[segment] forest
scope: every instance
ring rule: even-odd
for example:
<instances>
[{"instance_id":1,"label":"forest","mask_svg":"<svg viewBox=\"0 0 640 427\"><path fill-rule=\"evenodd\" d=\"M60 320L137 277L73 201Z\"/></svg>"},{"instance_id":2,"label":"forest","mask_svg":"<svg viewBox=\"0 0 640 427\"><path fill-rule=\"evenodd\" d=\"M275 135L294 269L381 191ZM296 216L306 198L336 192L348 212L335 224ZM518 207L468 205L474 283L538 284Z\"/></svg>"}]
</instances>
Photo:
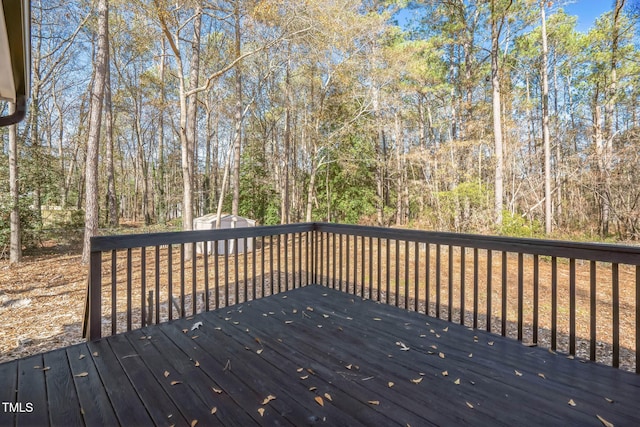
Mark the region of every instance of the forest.
<instances>
[{"instance_id":1,"label":"forest","mask_svg":"<svg viewBox=\"0 0 640 427\"><path fill-rule=\"evenodd\" d=\"M46 229L83 230L86 238L132 223L163 229L191 229L194 218L204 214L226 212L252 218L265 225L306 221L342 222L473 233L594 240L633 241L640 239L640 46L638 42L638 5L631 0L614 0L586 34L577 30L577 17L564 13L562 1L530 0L385 0L76 0L33 0L32 7L32 85L28 116L20 126L0 129L0 248L16 256Z\"/></svg>"}]
</instances>

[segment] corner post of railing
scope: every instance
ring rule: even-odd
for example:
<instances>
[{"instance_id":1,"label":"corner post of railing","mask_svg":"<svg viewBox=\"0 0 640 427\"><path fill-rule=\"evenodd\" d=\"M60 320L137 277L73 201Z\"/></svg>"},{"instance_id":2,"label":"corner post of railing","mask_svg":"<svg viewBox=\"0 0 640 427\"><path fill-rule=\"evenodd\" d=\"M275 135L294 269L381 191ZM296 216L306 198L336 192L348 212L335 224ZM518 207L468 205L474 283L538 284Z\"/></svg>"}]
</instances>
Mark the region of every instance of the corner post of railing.
<instances>
[{"instance_id":1,"label":"corner post of railing","mask_svg":"<svg viewBox=\"0 0 640 427\"><path fill-rule=\"evenodd\" d=\"M102 252L98 250L93 250L93 241L91 241L89 272L88 305L88 328L86 336L90 341L96 340L101 338L101 309L102 303L101 299L102 281Z\"/></svg>"}]
</instances>

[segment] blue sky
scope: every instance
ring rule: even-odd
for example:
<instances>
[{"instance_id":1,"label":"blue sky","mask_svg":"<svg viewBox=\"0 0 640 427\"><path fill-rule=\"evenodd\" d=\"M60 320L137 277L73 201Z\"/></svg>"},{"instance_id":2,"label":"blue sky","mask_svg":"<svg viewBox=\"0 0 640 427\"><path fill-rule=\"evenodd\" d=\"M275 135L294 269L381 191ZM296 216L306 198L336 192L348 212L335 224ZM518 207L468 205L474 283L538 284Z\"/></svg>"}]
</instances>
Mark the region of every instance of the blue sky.
<instances>
[{"instance_id":1,"label":"blue sky","mask_svg":"<svg viewBox=\"0 0 640 427\"><path fill-rule=\"evenodd\" d=\"M566 14L578 16L577 30L586 33L593 25L597 17L608 11L612 10L613 0L569 0L572 2L562 7L568 13Z\"/></svg>"}]
</instances>

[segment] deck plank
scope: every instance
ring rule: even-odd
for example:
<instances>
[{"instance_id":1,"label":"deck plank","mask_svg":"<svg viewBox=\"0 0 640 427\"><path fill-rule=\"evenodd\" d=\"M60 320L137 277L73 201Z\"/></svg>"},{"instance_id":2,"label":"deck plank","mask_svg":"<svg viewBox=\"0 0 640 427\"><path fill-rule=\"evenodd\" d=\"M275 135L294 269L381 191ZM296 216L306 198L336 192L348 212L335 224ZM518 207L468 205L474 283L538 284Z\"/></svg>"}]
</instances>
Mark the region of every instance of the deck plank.
<instances>
[{"instance_id":1,"label":"deck plank","mask_svg":"<svg viewBox=\"0 0 640 427\"><path fill-rule=\"evenodd\" d=\"M109 398L93 360L89 347L84 343L66 348L66 353L78 398L78 404L85 423L87 425L105 425L117 425L118 421ZM87 376L81 376L86 372Z\"/></svg>"},{"instance_id":2,"label":"deck plank","mask_svg":"<svg viewBox=\"0 0 640 427\"><path fill-rule=\"evenodd\" d=\"M56 366L45 366L43 363L43 356L40 354L19 360L17 402L22 405L22 412L16 413L16 423L20 425L48 425L49 421L47 400L46 393L45 370L56 369ZM27 404L31 404L33 410L29 411L26 407Z\"/></svg>"},{"instance_id":3,"label":"deck plank","mask_svg":"<svg viewBox=\"0 0 640 427\"><path fill-rule=\"evenodd\" d=\"M66 352L62 351L53 351L43 354L44 365L52 368L45 371L47 402L49 410L50 422L52 426L80 426L84 424L77 395Z\"/></svg>"},{"instance_id":4,"label":"deck plank","mask_svg":"<svg viewBox=\"0 0 640 427\"><path fill-rule=\"evenodd\" d=\"M7 406L6 410L4 402L15 403L17 399L17 385L18 365L18 361L14 361L3 364L0 364L0 402L3 402L3 406L0 410L0 425L3 426L14 425L15 415Z\"/></svg>"}]
</instances>

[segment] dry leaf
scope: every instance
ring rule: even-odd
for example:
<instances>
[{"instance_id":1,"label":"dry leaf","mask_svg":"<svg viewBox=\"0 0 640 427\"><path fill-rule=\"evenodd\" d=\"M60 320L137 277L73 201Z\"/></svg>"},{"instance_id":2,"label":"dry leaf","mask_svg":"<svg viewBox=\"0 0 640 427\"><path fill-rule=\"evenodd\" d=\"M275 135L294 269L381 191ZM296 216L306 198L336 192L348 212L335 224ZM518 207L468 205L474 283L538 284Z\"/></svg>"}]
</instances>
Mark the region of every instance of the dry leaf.
<instances>
[{"instance_id":1,"label":"dry leaf","mask_svg":"<svg viewBox=\"0 0 640 427\"><path fill-rule=\"evenodd\" d=\"M214 387L212 387L212 389L215 393L220 394L222 393L222 390L220 389L218 389Z\"/></svg>"},{"instance_id":2,"label":"dry leaf","mask_svg":"<svg viewBox=\"0 0 640 427\"><path fill-rule=\"evenodd\" d=\"M471 403L467 401L466 404L469 408L473 409L474 407Z\"/></svg>"},{"instance_id":3,"label":"dry leaf","mask_svg":"<svg viewBox=\"0 0 640 427\"><path fill-rule=\"evenodd\" d=\"M188 331L188 329L182 329L182 332L186 334ZM142 337L141 339L143 339Z\"/></svg>"},{"instance_id":4,"label":"dry leaf","mask_svg":"<svg viewBox=\"0 0 640 427\"><path fill-rule=\"evenodd\" d=\"M300 377L301 380L305 380L309 378L309 375L305 375Z\"/></svg>"},{"instance_id":5,"label":"dry leaf","mask_svg":"<svg viewBox=\"0 0 640 427\"><path fill-rule=\"evenodd\" d=\"M546 379L546 376L542 373L538 373L538 376L543 379Z\"/></svg>"},{"instance_id":6,"label":"dry leaf","mask_svg":"<svg viewBox=\"0 0 640 427\"><path fill-rule=\"evenodd\" d=\"M264 408L259 408L258 410L258 414L259 413L261 417L263 417L265 410Z\"/></svg>"},{"instance_id":7,"label":"dry leaf","mask_svg":"<svg viewBox=\"0 0 640 427\"><path fill-rule=\"evenodd\" d=\"M321 406L324 406L324 402L322 398L323 397L317 396L316 396L314 400Z\"/></svg>"},{"instance_id":8,"label":"dry leaf","mask_svg":"<svg viewBox=\"0 0 640 427\"><path fill-rule=\"evenodd\" d=\"M314 386L313 386L309 388L309 391L314 391L318 388Z\"/></svg>"},{"instance_id":9,"label":"dry leaf","mask_svg":"<svg viewBox=\"0 0 640 427\"><path fill-rule=\"evenodd\" d=\"M494 341L492 341L488 342L489 347L490 346L493 346L494 345Z\"/></svg>"},{"instance_id":10,"label":"dry leaf","mask_svg":"<svg viewBox=\"0 0 640 427\"><path fill-rule=\"evenodd\" d=\"M569 405L575 407L576 405L575 401L572 399L571 398L568 402Z\"/></svg>"},{"instance_id":11,"label":"dry leaf","mask_svg":"<svg viewBox=\"0 0 640 427\"><path fill-rule=\"evenodd\" d=\"M449 375L448 373L449 372L445 370L445 371L442 372L442 376L446 376L445 377Z\"/></svg>"},{"instance_id":12,"label":"dry leaf","mask_svg":"<svg viewBox=\"0 0 640 427\"><path fill-rule=\"evenodd\" d=\"M606 420L599 415L596 415L596 416L601 423L606 427L614 427L614 425L610 422Z\"/></svg>"},{"instance_id":13,"label":"dry leaf","mask_svg":"<svg viewBox=\"0 0 640 427\"><path fill-rule=\"evenodd\" d=\"M79 360L81 360L85 358L85 355L84 354L80 354L79 356Z\"/></svg>"},{"instance_id":14,"label":"dry leaf","mask_svg":"<svg viewBox=\"0 0 640 427\"><path fill-rule=\"evenodd\" d=\"M375 317L377 318L373 318L374 321L380 321L383 319L379 318Z\"/></svg>"},{"instance_id":15,"label":"dry leaf","mask_svg":"<svg viewBox=\"0 0 640 427\"><path fill-rule=\"evenodd\" d=\"M330 394L328 393L324 393L324 396L327 400L332 401L332 398Z\"/></svg>"},{"instance_id":16,"label":"dry leaf","mask_svg":"<svg viewBox=\"0 0 640 427\"><path fill-rule=\"evenodd\" d=\"M445 354L441 352L439 353L439 357L443 359L445 358Z\"/></svg>"},{"instance_id":17,"label":"dry leaf","mask_svg":"<svg viewBox=\"0 0 640 427\"><path fill-rule=\"evenodd\" d=\"M474 357L473 356L473 353L471 353L467 356L470 358Z\"/></svg>"},{"instance_id":18,"label":"dry leaf","mask_svg":"<svg viewBox=\"0 0 640 427\"><path fill-rule=\"evenodd\" d=\"M181 384L183 382L181 381L173 381L170 383L173 387L173 385Z\"/></svg>"},{"instance_id":19,"label":"dry leaf","mask_svg":"<svg viewBox=\"0 0 640 427\"><path fill-rule=\"evenodd\" d=\"M195 364L195 366L198 367L200 366L199 360L198 362L196 359Z\"/></svg>"},{"instance_id":20,"label":"dry leaf","mask_svg":"<svg viewBox=\"0 0 640 427\"><path fill-rule=\"evenodd\" d=\"M305 308L307 309L305 310L313 312L315 310L311 307L309 306Z\"/></svg>"},{"instance_id":21,"label":"dry leaf","mask_svg":"<svg viewBox=\"0 0 640 427\"><path fill-rule=\"evenodd\" d=\"M94 357L98 357L99 355L100 354L96 351L97 352L93 352L92 354Z\"/></svg>"},{"instance_id":22,"label":"dry leaf","mask_svg":"<svg viewBox=\"0 0 640 427\"><path fill-rule=\"evenodd\" d=\"M211 414L215 414L217 411L217 407L213 407L211 410Z\"/></svg>"},{"instance_id":23,"label":"dry leaf","mask_svg":"<svg viewBox=\"0 0 640 427\"><path fill-rule=\"evenodd\" d=\"M199 420L196 419L192 420L192 421L190 425L192 426L190 427L195 427L197 425L198 421Z\"/></svg>"},{"instance_id":24,"label":"dry leaf","mask_svg":"<svg viewBox=\"0 0 640 427\"><path fill-rule=\"evenodd\" d=\"M276 397L272 395L268 395L262 402L262 405L266 405L267 404L271 401L276 399Z\"/></svg>"},{"instance_id":25,"label":"dry leaf","mask_svg":"<svg viewBox=\"0 0 640 427\"><path fill-rule=\"evenodd\" d=\"M166 378L170 375L169 371L164 371L164 377Z\"/></svg>"},{"instance_id":26,"label":"dry leaf","mask_svg":"<svg viewBox=\"0 0 640 427\"><path fill-rule=\"evenodd\" d=\"M41 369L41 366L37 365L32 368L34 369Z\"/></svg>"},{"instance_id":27,"label":"dry leaf","mask_svg":"<svg viewBox=\"0 0 640 427\"><path fill-rule=\"evenodd\" d=\"M390 388L394 386L394 383L390 381L389 383L388 381L388 387Z\"/></svg>"},{"instance_id":28,"label":"dry leaf","mask_svg":"<svg viewBox=\"0 0 640 427\"><path fill-rule=\"evenodd\" d=\"M84 377L88 376L88 372L84 372L74 375L76 377Z\"/></svg>"},{"instance_id":29,"label":"dry leaf","mask_svg":"<svg viewBox=\"0 0 640 427\"><path fill-rule=\"evenodd\" d=\"M371 400L367 402L370 404L373 405L378 405L381 403L377 400Z\"/></svg>"},{"instance_id":30,"label":"dry leaf","mask_svg":"<svg viewBox=\"0 0 640 427\"><path fill-rule=\"evenodd\" d=\"M288 324L290 324L294 322L291 320L287 320L283 323Z\"/></svg>"},{"instance_id":31,"label":"dry leaf","mask_svg":"<svg viewBox=\"0 0 640 427\"><path fill-rule=\"evenodd\" d=\"M459 385L461 381L460 382L460 378L457 378L454 382L454 384Z\"/></svg>"},{"instance_id":32,"label":"dry leaf","mask_svg":"<svg viewBox=\"0 0 640 427\"><path fill-rule=\"evenodd\" d=\"M263 352L263 349L259 349L255 352L259 355Z\"/></svg>"},{"instance_id":33,"label":"dry leaf","mask_svg":"<svg viewBox=\"0 0 640 427\"><path fill-rule=\"evenodd\" d=\"M351 370L353 365L351 364L347 365L345 367L350 370Z\"/></svg>"},{"instance_id":34,"label":"dry leaf","mask_svg":"<svg viewBox=\"0 0 640 427\"><path fill-rule=\"evenodd\" d=\"M614 401L612 399L605 397L605 400L609 403L613 403Z\"/></svg>"},{"instance_id":35,"label":"dry leaf","mask_svg":"<svg viewBox=\"0 0 640 427\"><path fill-rule=\"evenodd\" d=\"M411 378L411 382L415 384L419 384L423 379L423 377L418 377L420 378L412 379Z\"/></svg>"},{"instance_id":36,"label":"dry leaf","mask_svg":"<svg viewBox=\"0 0 640 427\"><path fill-rule=\"evenodd\" d=\"M324 319L325 318L329 318L329 315L325 314L323 314Z\"/></svg>"},{"instance_id":37,"label":"dry leaf","mask_svg":"<svg viewBox=\"0 0 640 427\"><path fill-rule=\"evenodd\" d=\"M444 332L448 332L449 327L445 327L443 330Z\"/></svg>"},{"instance_id":38,"label":"dry leaf","mask_svg":"<svg viewBox=\"0 0 640 427\"><path fill-rule=\"evenodd\" d=\"M517 370L514 370L516 376L523 376L523 374Z\"/></svg>"},{"instance_id":39,"label":"dry leaf","mask_svg":"<svg viewBox=\"0 0 640 427\"><path fill-rule=\"evenodd\" d=\"M51 367L49 366L47 366L43 368L42 371L47 371L51 369Z\"/></svg>"},{"instance_id":40,"label":"dry leaf","mask_svg":"<svg viewBox=\"0 0 640 427\"><path fill-rule=\"evenodd\" d=\"M200 336L198 335L194 335L193 337L192 335L192 340L196 339Z\"/></svg>"}]
</instances>

